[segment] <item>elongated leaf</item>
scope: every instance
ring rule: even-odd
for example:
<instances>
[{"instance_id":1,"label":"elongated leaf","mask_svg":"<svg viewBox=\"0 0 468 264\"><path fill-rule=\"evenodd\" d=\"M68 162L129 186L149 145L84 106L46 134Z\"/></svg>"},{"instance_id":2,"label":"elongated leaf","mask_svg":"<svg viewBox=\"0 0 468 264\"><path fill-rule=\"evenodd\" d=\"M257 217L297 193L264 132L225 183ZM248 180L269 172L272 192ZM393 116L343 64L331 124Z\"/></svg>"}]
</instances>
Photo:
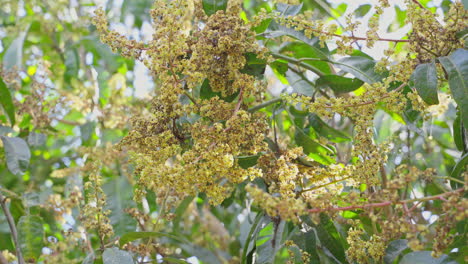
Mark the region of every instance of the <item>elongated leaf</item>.
<instances>
[{"instance_id":1,"label":"elongated leaf","mask_svg":"<svg viewBox=\"0 0 468 264\"><path fill-rule=\"evenodd\" d=\"M387 264L391 264L404 250L408 248L407 242L409 242L405 239L399 239L391 242L389 244L385 252L384 261Z\"/></svg>"},{"instance_id":2,"label":"elongated leaf","mask_svg":"<svg viewBox=\"0 0 468 264\"><path fill-rule=\"evenodd\" d=\"M309 123L312 128L320 135L328 139L333 142L337 143L349 141L351 140L351 137L345 133L330 126L321 119L317 115L313 114L309 114Z\"/></svg>"},{"instance_id":3,"label":"elongated leaf","mask_svg":"<svg viewBox=\"0 0 468 264\"><path fill-rule=\"evenodd\" d=\"M362 4L364 5L360 5L354 12L355 16L361 18L359 17L364 17L370 10L371 9L371 5L369 4Z\"/></svg>"},{"instance_id":4,"label":"elongated leaf","mask_svg":"<svg viewBox=\"0 0 468 264\"><path fill-rule=\"evenodd\" d=\"M255 166L257 163L257 161L260 156L261 155L255 155L251 156L241 156L237 157L237 160L240 167L246 169L250 167Z\"/></svg>"},{"instance_id":5,"label":"elongated leaf","mask_svg":"<svg viewBox=\"0 0 468 264\"><path fill-rule=\"evenodd\" d=\"M317 253L317 241L316 236L314 230L310 230L306 232L301 232L292 237L292 239L299 248L300 248L309 254L310 254L310 263L314 264L318 264L320 263L320 259Z\"/></svg>"},{"instance_id":6,"label":"elongated leaf","mask_svg":"<svg viewBox=\"0 0 468 264\"><path fill-rule=\"evenodd\" d=\"M453 126L453 135L454 141L456 146L459 151L463 151L466 147L465 142L465 136L464 132L465 128L465 124L462 124L461 121L460 116L460 112L457 112L457 115L454 121Z\"/></svg>"},{"instance_id":7,"label":"elongated leaf","mask_svg":"<svg viewBox=\"0 0 468 264\"><path fill-rule=\"evenodd\" d=\"M168 233L158 232L130 232L125 234L120 238L119 243L122 246L126 244L135 240L143 238L160 237L165 237L173 239L178 241L185 242L183 239L177 236Z\"/></svg>"},{"instance_id":8,"label":"elongated leaf","mask_svg":"<svg viewBox=\"0 0 468 264\"><path fill-rule=\"evenodd\" d=\"M244 243L244 245L242 253L241 263L243 264L247 263L247 254L249 250L248 250L251 243L253 237L256 232L259 225L264 216L263 213L258 213L253 223L252 224L249 232ZM254 245L255 247L255 242Z\"/></svg>"},{"instance_id":9,"label":"elongated leaf","mask_svg":"<svg viewBox=\"0 0 468 264\"><path fill-rule=\"evenodd\" d=\"M7 70L11 70L11 69L16 66L19 70L22 66L23 50L24 41L27 34L27 30L20 33L17 38L13 41L5 52L3 59L3 65L6 71Z\"/></svg>"},{"instance_id":10,"label":"elongated leaf","mask_svg":"<svg viewBox=\"0 0 468 264\"><path fill-rule=\"evenodd\" d=\"M378 82L383 79L384 75L376 73L374 69L375 65L375 61L365 57L359 56L351 56L342 59L336 62L333 62L338 68L353 75L357 78L367 83L372 84Z\"/></svg>"},{"instance_id":11,"label":"elongated leaf","mask_svg":"<svg viewBox=\"0 0 468 264\"><path fill-rule=\"evenodd\" d=\"M318 69L324 74L330 75L333 73L330 65L328 59L329 52L326 48L321 48L318 43L309 44L309 43L296 42L292 42L282 46L280 52L292 53L293 57L298 59L302 59L302 62L313 66ZM320 61L321 58L324 61Z\"/></svg>"},{"instance_id":12,"label":"elongated leaf","mask_svg":"<svg viewBox=\"0 0 468 264\"><path fill-rule=\"evenodd\" d=\"M324 214L320 214L320 224L315 226L317 233L319 239L322 246L326 247L333 255L333 257L337 259L343 263L347 263L346 258L344 247L341 241L342 239L336 228L330 218Z\"/></svg>"},{"instance_id":13,"label":"elongated leaf","mask_svg":"<svg viewBox=\"0 0 468 264\"><path fill-rule=\"evenodd\" d=\"M468 166L468 153L465 153L460 159L456 165L455 166L451 173L451 177L456 178L458 178L462 172L464 172L466 169L467 164Z\"/></svg>"},{"instance_id":14,"label":"elongated leaf","mask_svg":"<svg viewBox=\"0 0 468 264\"><path fill-rule=\"evenodd\" d=\"M11 173L18 175L23 174L27 170L31 156L30 150L26 142L22 139L18 137L12 137L0 136L3 143L6 158L7 166Z\"/></svg>"},{"instance_id":15,"label":"elongated leaf","mask_svg":"<svg viewBox=\"0 0 468 264\"><path fill-rule=\"evenodd\" d=\"M330 87L334 92L339 93L346 93L351 92L357 89L362 86L364 82L356 78L349 78L341 76L335 75L326 75L319 77L316 82L316 86L320 88L321 87Z\"/></svg>"},{"instance_id":16,"label":"elongated leaf","mask_svg":"<svg viewBox=\"0 0 468 264\"><path fill-rule=\"evenodd\" d=\"M283 220L281 220L274 229L273 233L270 237L270 239L261 245L257 245L257 249L256 251L258 256L254 263L263 264L275 263L275 258L278 251L282 246L282 241L283 233L285 229L285 223L287 223Z\"/></svg>"},{"instance_id":17,"label":"elongated leaf","mask_svg":"<svg viewBox=\"0 0 468 264\"><path fill-rule=\"evenodd\" d=\"M134 263L131 253L119 249L115 247L111 248L108 248L104 250L103 255L103 263L106 264L130 264Z\"/></svg>"},{"instance_id":18,"label":"elongated leaf","mask_svg":"<svg viewBox=\"0 0 468 264\"><path fill-rule=\"evenodd\" d=\"M219 10L226 10L228 0L203 0L202 2L203 8L206 14L209 16L215 13Z\"/></svg>"},{"instance_id":19,"label":"elongated leaf","mask_svg":"<svg viewBox=\"0 0 468 264\"><path fill-rule=\"evenodd\" d=\"M439 103L437 91L437 75L436 66L434 62L421 64L417 66L410 79L410 86L418 91L419 96L428 104L431 105L437 104Z\"/></svg>"},{"instance_id":20,"label":"elongated leaf","mask_svg":"<svg viewBox=\"0 0 468 264\"><path fill-rule=\"evenodd\" d=\"M21 217L17 225L18 237L19 242L22 253L25 260L33 259L36 260L39 256L44 246L44 240L43 242L44 235L43 222L41 217L33 215L29 215Z\"/></svg>"},{"instance_id":21,"label":"elongated leaf","mask_svg":"<svg viewBox=\"0 0 468 264\"><path fill-rule=\"evenodd\" d=\"M463 122L463 124L468 124L468 50L464 49L458 49L453 53L449 56L445 57L440 57L439 60L445 69L448 75L449 84L453 97L457 104L461 112L461 119Z\"/></svg>"},{"instance_id":22,"label":"elongated leaf","mask_svg":"<svg viewBox=\"0 0 468 264\"><path fill-rule=\"evenodd\" d=\"M330 156L333 152L333 151L319 143L313 140L300 128L296 126L296 133L295 138L297 145L302 146L304 152L311 157L316 161L322 164L327 165L334 163L334 161Z\"/></svg>"},{"instance_id":23,"label":"elongated leaf","mask_svg":"<svg viewBox=\"0 0 468 264\"><path fill-rule=\"evenodd\" d=\"M301 10L303 6L303 4L302 3L298 5L292 5L281 3L277 3L277 11L281 13L279 14L282 16L293 16L298 14Z\"/></svg>"},{"instance_id":24,"label":"elongated leaf","mask_svg":"<svg viewBox=\"0 0 468 264\"><path fill-rule=\"evenodd\" d=\"M79 57L78 52L75 48L69 47L66 49L65 56L65 64L66 70L64 75L65 79L65 81L69 83L71 79L72 78L76 78L78 74L79 66L80 68L79 61Z\"/></svg>"},{"instance_id":25,"label":"elongated leaf","mask_svg":"<svg viewBox=\"0 0 468 264\"><path fill-rule=\"evenodd\" d=\"M7 115L10 121L12 127L15 123L15 111L13 102L12 97L9 90L1 77L0 78L0 105L3 109L4 111Z\"/></svg>"},{"instance_id":26,"label":"elongated leaf","mask_svg":"<svg viewBox=\"0 0 468 264\"><path fill-rule=\"evenodd\" d=\"M123 211L127 208L131 208L135 206L133 199L132 189L128 188L129 184L128 180L122 176L117 179L110 181L103 186L104 191L107 195L107 200L106 209L111 211L109 217L112 225L117 236L128 232L136 230L136 221L128 214Z\"/></svg>"},{"instance_id":27,"label":"elongated leaf","mask_svg":"<svg viewBox=\"0 0 468 264\"><path fill-rule=\"evenodd\" d=\"M290 69L286 72L286 77L290 85L293 89L294 92L301 95L312 96L313 96L315 89L315 88L312 82L307 79L302 73L296 72Z\"/></svg>"},{"instance_id":28,"label":"elongated leaf","mask_svg":"<svg viewBox=\"0 0 468 264\"><path fill-rule=\"evenodd\" d=\"M437 258L433 258L431 255L431 251L418 251L416 252L412 252L407 254L400 260L399 264L458 264L458 263L449 259L447 255L442 255L441 257Z\"/></svg>"}]
</instances>

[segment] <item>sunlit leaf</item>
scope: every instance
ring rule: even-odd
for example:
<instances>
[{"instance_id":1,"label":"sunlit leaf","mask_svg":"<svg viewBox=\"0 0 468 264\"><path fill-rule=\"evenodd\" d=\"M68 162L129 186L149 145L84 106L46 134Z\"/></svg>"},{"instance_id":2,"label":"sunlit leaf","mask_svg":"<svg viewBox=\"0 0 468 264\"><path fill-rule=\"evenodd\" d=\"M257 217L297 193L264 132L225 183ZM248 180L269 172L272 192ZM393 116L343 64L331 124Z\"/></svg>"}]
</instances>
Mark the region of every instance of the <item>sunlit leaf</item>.
<instances>
[{"instance_id":1,"label":"sunlit leaf","mask_svg":"<svg viewBox=\"0 0 468 264\"><path fill-rule=\"evenodd\" d=\"M225 10L227 6L227 0L203 0L202 2L205 13L210 16L211 15L215 13L219 10Z\"/></svg>"},{"instance_id":2,"label":"sunlit leaf","mask_svg":"<svg viewBox=\"0 0 468 264\"><path fill-rule=\"evenodd\" d=\"M27 215L21 217L17 225L18 237L19 243L23 256L25 260L31 260L29 259L37 260L44 246L44 236L43 221L41 217L33 215Z\"/></svg>"},{"instance_id":3,"label":"sunlit leaf","mask_svg":"<svg viewBox=\"0 0 468 264\"><path fill-rule=\"evenodd\" d=\"M393 241L389 243L386 250L385 251L384 261L386 264L390 264L394 262L394 261L404 250L408 248L407 242L409 242L405 239L399 239Z\"/></svg>"},{"instance_id":4,"label":"sunlit leaf","mask_svg":"<svg viewBox=\"0 0 468 264\"><path fill-rule=\"evenodd\" d=\"M444 57L440 57L439 60L445 69L448 75L450 89L452 93L453 97L457 104L461 112L461 119L463 122L463 124L468 124L468 50L462 49L458 49L449 56Z\"/></svg>"},{"instance_id":5,"label":"sunlit leaf","mask_svg":"<svg viewBox=\"0 0 468 264\"><path fill-rule=\"evenodd\" d=\"M12 126L15 124L15 108L13 102L12 97L9 90L1 77L0 78L0 106L4 111L7 115L9 119Z\"/></svg>"},{"instance_id":6,"label":"sunlit leaf","mask_svg":"<svg viewBox=\"0 0 468 264\"><path fill-rule=\"evenodd\" d=\"M10 45L5 52L4 56L3 57L3 66L7 71L12 69L12 68L16 66L18 70L22 68L23 52L23 47L24 43L29 27L28 25L28 29L25 31L20 32L18 36Z\"/></svg>"}]
</instances>

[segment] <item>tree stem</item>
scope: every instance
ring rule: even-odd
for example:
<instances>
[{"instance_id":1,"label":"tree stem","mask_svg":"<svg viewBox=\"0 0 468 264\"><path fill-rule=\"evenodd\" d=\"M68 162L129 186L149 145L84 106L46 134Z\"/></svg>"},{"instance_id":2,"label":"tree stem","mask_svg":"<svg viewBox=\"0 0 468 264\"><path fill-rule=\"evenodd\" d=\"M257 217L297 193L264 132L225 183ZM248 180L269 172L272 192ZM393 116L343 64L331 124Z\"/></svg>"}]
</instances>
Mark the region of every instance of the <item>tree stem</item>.
<instances>
[{"instance_id":1,"label":"tree stem","mask_svg":"<svg viewBox=\"0 0 468 264\"><path fill-rule=\"evenodd\" d=\"M18 240L18 238L16 226L12 215L7 204L7 198L0 193L0 204L7 220L11 233L12 237L16 250L16 254L18 259L18 263L20 264L24 264L25 263L23 258Z\"/></svg>"}]
</instances>

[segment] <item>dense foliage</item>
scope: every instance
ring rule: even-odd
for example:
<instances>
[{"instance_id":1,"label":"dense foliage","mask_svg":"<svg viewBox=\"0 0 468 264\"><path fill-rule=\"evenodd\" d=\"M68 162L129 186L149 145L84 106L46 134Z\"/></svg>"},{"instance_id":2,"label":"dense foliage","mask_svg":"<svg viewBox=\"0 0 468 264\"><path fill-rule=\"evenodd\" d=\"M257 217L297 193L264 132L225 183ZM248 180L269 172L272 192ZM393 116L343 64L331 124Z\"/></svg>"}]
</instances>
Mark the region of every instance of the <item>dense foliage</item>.
<instances>
[{"instance_id":1,"label":"dense foliage","mask_svg":"<svg viewBox=\"0 0 468 264\"><path fill-rule=\"evenodd\" d=\"M443 263L465 263L466 259L468 134L468 5L457 1L404 0L396 4L386 0L374 1L376 5L344 3L338 5L322 0L300 1L210 0L140 0L106 1L78 0L74 1L2 0L0 8L0 148L0 263ZM395 13L394 21L382 21L387 12ZM141 81L143 73L152 77L152 81Z\"/></svg>"}]
</instances>

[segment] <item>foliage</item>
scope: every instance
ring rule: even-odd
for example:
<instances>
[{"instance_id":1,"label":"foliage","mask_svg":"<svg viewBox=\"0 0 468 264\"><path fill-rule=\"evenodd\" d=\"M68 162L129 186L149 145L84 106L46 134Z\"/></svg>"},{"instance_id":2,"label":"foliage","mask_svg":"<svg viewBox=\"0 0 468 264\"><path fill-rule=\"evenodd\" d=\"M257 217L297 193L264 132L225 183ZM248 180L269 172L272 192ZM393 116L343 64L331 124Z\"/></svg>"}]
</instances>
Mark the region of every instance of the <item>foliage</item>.
<instances>
[{"instance_id":1,"label":"foliage","mask_svg":"<svg viewBox=\"0 0 468 264\"><path fill-rule=\"evenodd\" d=\"M0 59L0 207L0 263L388 263L465 263L466 257L468 134L468 91L467 8L460 2L442 1L439 7L427 0L406 0L403 7L384 0L372 5L332 4L322 0L304 1L205 0L107 1L103 7L90 0L66 1L5 1L0 8ZM394 9L396 19L383 29L381 16ZM385 38L380 36L397 31L408 32L401 38ZM142 84L139 74L145 70L152 80ZM359 29L362 20L369 24L364 35ZM375 54L382 45L386 46L382 57Z\"/></svg>"}]
</instances>

